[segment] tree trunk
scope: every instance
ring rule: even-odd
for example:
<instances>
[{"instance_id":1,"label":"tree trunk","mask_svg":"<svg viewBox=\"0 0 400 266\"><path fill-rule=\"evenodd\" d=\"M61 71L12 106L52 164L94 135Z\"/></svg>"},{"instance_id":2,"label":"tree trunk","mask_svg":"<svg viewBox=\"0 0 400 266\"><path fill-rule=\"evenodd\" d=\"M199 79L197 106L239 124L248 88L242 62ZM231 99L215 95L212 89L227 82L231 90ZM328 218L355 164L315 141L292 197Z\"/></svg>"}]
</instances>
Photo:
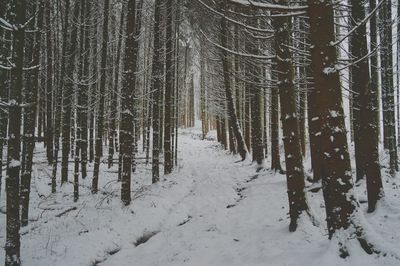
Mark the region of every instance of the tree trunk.
<instances>
[{"instance_id":1,"label":"tree trunk","mask_svg":"<svg viewBox=\"0 0 400 266\"><path fill-rule=\"evenodd\" d=\"M69 58L66 61L66 66L65 70L66 72L64 75L62 92L63 94L62 107L62 154L61 177L61 182L63 183L68 182L68 165L69 157L71 146L71 128L72 126L71 121L74 90L73 78L75 63L75 54L77 50L78 30L76 24L75 26L76 20L71 25L72 29L69 39L65 38L64 39L66 47L66 52L65 56ZM79 17L79 3L75 3L73 14L73 19ZM65 20L67 21L70 18L66 17ZM65 22L66 26L69 25ZM68 28L64 30L68 31Z\"/></svg>"},{"instance_id":2,"label":"tree trunk","mask_svg":"<svg viewBox=\"0 0 400 266\"><path fill-rule=\"evenodd\" d=\"M112 94L112 98L110 115L109 128L109 141L108 164L109 169L113 164L113 160L115 149L117 145L115 141L117 132L116 129L117 107L118 101L118 94L120 66L120 61L122 46L122 42L124 31L124 8L121 9L119 28L119 33L117 49L117 53L115 62L114 75L114 84Z\"/></svg>"},{"instance_id":3,"label":"tree trunk","mask_svg":"<svg viewBox=\"0 0 400 266\"><path fill-rule=\"evenodd\" d=\"M152 182L155 183L159 181L159 162L160 144L159 140L160 132L160 102L162 98L162 89L163 64L161 55L162 51L161 42L162 34L161 19L162 21L161 8L162 4L160 0L155 0L155 11L154 15L155 19L154 26L153 61L152 79L153 103L153 141L152 164Z\"/></svg>"},{"instance_id":4,"label":"tree trunk","mask_svg":"<svg viewBox=\"0 0 400 266\"><path fill-rule=\"evenodd\" d=\"M346 229L350 226L353 213L357 205L352 191L353 187L351 172L350 159L347 144L347 140L342 103L342 98L339 73L335 68L337 59L337 54L336 47L331 45L334 41L335 37L334 28L334 16L333 7L330 2L322 2L318 0L308 0L308 12L310 19L311 45L312 70L313 70L315 89L315 100L317 108L321 134L320 141L321 167L323 190L327 219L329 238L331 238L337 230Z\"/></svg>"},{"instance_id":5,"label":"tree trunk","mask_svg":"<svg viewBox=\"0 0 400 266\"><path fill-rule=\"evenodd\" d=\"M397 154L395 113L395 104L394 99L395 99L393 83L393 65L392 32L391 0L385 0L380 9L381 27L381 39L381 69L382 91L382 103L384 138L384 145L385 149L388 149L390 157L390 171L392 176L394 176L396 171L398 171Z\"/></svg>"},{"instance_id":6,"label":"tree trunk","mask_svg":"<svg viewBox=\"0 0 400 266\"><path fill-rule=\"evenodd\" d=\"M277 87L273 87L271 91L271 99L270 112L271 116L270 120L271 126L271 169L274 171L282 171L281 163L280 162L279 139L279 91ZM276 71L276 67L274 67L273 70Z\"/></svg>"},{"instance_id":7,"label":"tree trunk","mask_svg":"<svg viewBox=\"0 0 400 266\"><path fill-rule=\"evenodd\" d=\"M99 106L96 129L95 154L94 173L92 183L92 193L97 193L98 189L99 170L100 166L100 162L102 151L103 130L104 118L104 114L105 96L104 98L106 83L106 73L107 61L108 33L109 11L109 0L105 0L104 5L103 17L102 48L101 68L99 96L100 101Z\"/></svg>"},{"instance_id":8,"label":"tree trunk","mask_svg":"<svg viewBox=\"0 0 400 266\"><path fill-rule=\"evenodd\" d=\"M12 48L13 46L12 57L13 66L11 69L10 90L9 120L13 123L9 123L8 140L7 160L6 183L6 231L5 254L5 265L10 266L21 265L20 256L20 218L19 214L20 192L20 169L21 165L20 161L21 119L21 111L23 80L24 44L24 28L21 26L25 23L26 5L25 0L13 0L11 4L10 20L16 29L13 31Z\"/></svg>"},{"instance_id":9,"label":"tree trunk","mask_svg":"<svg viewBox=\"0 0 400 266\"><path fill-rule=\"evenodd\" d=\"M227 111L231 126L232 125L238 147L238 151L243 161L245 160L248 153L247 149L238 121L235 108L231 85L228 55L227 51L223 49L220 52L223 68L224 83L226 99L227 103ZM222 17L220 22L221 30L220 36L221 42L222 47L228 47L228 41L226 19ZM225 6L225 1L221 1L221 6L220 10L226 13Z\"/></svg>"},{"instance_id":10,"label":"tree trunk","mask_svg":"<svg viewBox=\"0 0 400 266\"><path fill-rule=\"evenodd\" d=\"M285 154L286 171L289 207L290 223L289 230L292 232L296 230L298 219L301 213L308 210L305 193L305 179L301 147L300 134L298 125L298 118L296 110L296 96L294 84L294 76L293 59L289 47L291 25L291 18L284 16L280 17L278 16L271 21L275 29L275 44L276 60L278 76L278 83L281 113ZM279 4L288 5L288 0L279 0Z\"/></svg>"},{"instance_id":11,"label":"tree trunk","mask_svg":"<svg viewBox=\"0 0 400 266\"><path fill-rule=\"evenodd\" d=\"M171 133L173 129L172 120L172 108L173 104L172 101L172 97L174 86L174 72L173 55L174 57L173 45L175 41L175 36L173 18L174 0L168 0L166 4L167 17L166 22L166 62L165 60L166 68L165 98L165 111L164 134L164 174L166 175L171 173L173 169L173 160L172 156L173 150L171 144Z\"/></svg>"},{"instance_id":12,"label":"tree trunk","mask_svg":"<svg viewBox=\"0 0 400 266\"><path fill-rule=\"evenodd\" d=\"M20 190L21 202L21 226L25 226L28 224L29 204L31 180L32 176L33 155L35 144L35 125L38 95L39 79L40 81L39 68L35 68L28 73L28 77L27 84L24 88L24 100L29 107L24 109L24 119L23 117L24 124L23 131L24 129L23 142L23 151L21 175L21 186ZM35 36L34 44L32 50L32 60L31 58L32 65L36 66L40 64L40 55L41 31L43 23L43 8L44 2L41 0L38 4L38 14L36 20L36 28L39 29Z\"/></svg>"}]
</instances>

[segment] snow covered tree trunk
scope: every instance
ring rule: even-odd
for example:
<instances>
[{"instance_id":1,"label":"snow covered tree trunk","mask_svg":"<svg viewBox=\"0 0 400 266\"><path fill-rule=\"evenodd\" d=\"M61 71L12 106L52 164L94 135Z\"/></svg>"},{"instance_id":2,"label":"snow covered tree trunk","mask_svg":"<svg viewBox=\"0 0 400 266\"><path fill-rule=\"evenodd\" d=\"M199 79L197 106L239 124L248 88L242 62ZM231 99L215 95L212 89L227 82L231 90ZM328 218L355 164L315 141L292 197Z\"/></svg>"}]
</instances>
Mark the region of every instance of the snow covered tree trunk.
<instances>
[{"instance_id":1,"label":"snow covered tree trunk","mask_svg":"<svg viewBox=\"0 0 400 266\"><path fill-rule=\"evenodd\" d=\"M292 25L291 18L284 16L278 16L272 19L272 24L275 29L275 43L274 48L276 55L276 67L278 79L278 85L279 93L284 146L285 152L285 157L287 185L289 204L289 213L291 221L289 228L291 232L295 231L297 227L297 221L302 212L306 211L308 207L305 194L305 177L302 156L300 134L298 124L298 117L296 107L296 96L294 82L294 71L292 54L289 48L290 34ZM284 6L288 4L288 0L279 0L278 3ZM274 13L277 15L280 13Z\"/></svg>"},{"instance_id":2,"label":"snow covered tree trunk","mask_svg":"<svg viewBox=\"0 0 400 266\"><path fill-rule=\"evenodd\" d=\"M134 119L132 110L133 108L133 98L135 87L134 79L136 62L135 59L135 52L134 48L135 44L135 34L136 12L136 0L131 0L128 2L126 32L127 37L125 46L124 69L122 77L123 81L123 87L121 91L122 108L121 113L120 138L120 152L122 161L121 194L121 200L126 205L130 204L131 198L130 190L131 184L131 168L133 151L134 133Z\"/></svg>"},{"instance_id":3,"label":"snow covered tree trunk","mask_svg":"<svg viewBox=\"0 0 400 266\"><path fill-rule=\"evenodd\" d=\"M260 79L263 75L262 72L262 68L259 62L254 62L248 66L246 70L249 81L247 85L249 93L249 99L251 104L250 117L245 118L250 121L251 119L251 133L249 137L251 137L251 144L252 156L253 162L256 162L260 167L262 164L264 159L263 144L263 139L262 118L261 101L263 97L263 89L257 84L261 84ZM251 39L246 42L246 49L249 54L259 54L259 42ZM249 22L250 26L257 27L258 22L256 18L251 18Z\"/></svg>"},{"instance_id":4,"label":"snow covered tree trunk","mask_svg":"<svg viewBox=\"0 0 400 266\"><path fill-rule=\"evenodd\" d=\"M3 166L3 150L4 146L7 141L8 116L7 111L0 108L0 165ZM4 102L8 102L9 85L9 81L8 76L10 71L7 69L0 68L0 100ZM6 62L6 57L10 54L6 51L8 46L6 42L2 42L0 45L0 62ZM0 1L0 4L5 7L0 10L0 17L8 20L8 15L6 11L9 8L4 1ZM0 170L0 195L1 197L2 181L3 173ZM1 37L5 39L11 33L6 31L2 33Z\"/></svg>"},{"instance_id":5,"label":"snow covered tree trunk","mask_svg":"<svg viewBox=\"0 0 400 266\"><path fill-rule=\"evenodd\" d=\"M63 96L64 92L63 91L65 80L66 58L67 53L68 49L68 43L69 17L70 1L68 0L65 2L64 23L62 29L62 40L63 44L62 48L61 57L59 81L56 101L55 112L55 117L54 126L55 130L54 135L54 141L55 145L54 150L54 156L52 178L52 192L55 193L55 188L58 164L58 157L60 145L59 141L61 133L61 121L63 106ZM68 163L68 153L67 155L67 165ZM69 139L69 133L68 136Z\"/></svg>"},{"instance_id":6,"label":"snow covered tree trunk","mask_svg":"<svg viewBox=\"0 0 400 266\"><path fill-rule=\"evenodd\" d=\"M23 130L23 148L21 176L21 186L20 190L21 204L21 226L26 226L28 223L29 206L30 190L32 174L33 155L35 144L35 125L37 105L38 97L37 99L40 75L38 67L29 71L27 78L26 85L23 90L25 103L29 106L24 109L24 115L23 119L24 123ZM31 61L33 66L39 66L40 62L40 53L41 31L43 23L43 9L44 1L39 1L38 5L36 21L36 27L40 30L35 34L34 43L31 52Z\"/></svg>"},{"instance_id":7,"label":"snow covered tree trunk","mask_svg":"<svg viewBox=\"0 0 400 266\"><path fill-rule=\"evenodd\" d=\"M66 52L65 56L67 57L64 77L62 91L63 95L62 99L62 153L61 176L61 182L63 183L68 182L68 171L69 157L71 146L71 131L72 123L71 125L72 110L74 90L73 78L75 65L75 54L77 50L78 38L78 29L76 23L73 19L77 19L79 16L80 7L79 3L75 3L73 14L73 18L71 25L72 29L71 31L70 38L64 38L64 43L66 46ZM70 18L66 17L65 19L67 20ZM66 27L68 24L66 21ZM65 30L69 30L68 28Z\"/></svg>"},{"instance_id":8,"label":"snow covered tree trunk","mask_svg":"<svg viewBox=\"0 0 400 266\"><path fill-rule=\"evenodd\" d=\"M52 27L51 20L52 22L51 12L51 8L50 1L46 1L46 36L47 62L46 73L47 77L46 84L46 139L45 137L47 159L50 165L53 163L53 142L54 138L53 133L53 84L54 86L53 79L53 54L52 31Z\"/></svg>"},{"instance_id":9,"label":"snow covered tree trunk","mask_svg":"<svg viewBox=\"0 0 400 266\"><path fill-rule=\"evenodd\" d=\"M9 113L9 122L7 160L6 183L6 231L5 254L5 266L11 266L21 265L20 256L20 213L19 209L20 199L20 171L21 165L20 161L21 119L21 109L22 99L23 77L24 47L25 30L23 26L25 22L26 6L25 0L15 0L10 3L10 20L14 27L12 39L12 55L11 59L13 63L11 70L10 82Z\"/></svg>"},{"instance_id":10,"label":"snow covered tree trunk","mask_svg":"<svg viewBox=\"0 0 400 266\"><path fill-rule=\"evenodd\" d=\"M162 34L161 23L162 18L161 11L161 6L162 4L160 0L155 0L155 7L154 16L155 20L154 25L154 32L153 55L153 59L152 80L153 102L153 120L152 124L153 128L153 140L152 163L152 182L155 183L159 181L159 164L160 144L159 140L160 132L160 101L162 97L163 67L162 59L161 52L162 54L161 43Z\"/></svg>"},{"instance_id":11,"label":"snow covered tree trunk","mask_svg":"<svg viewBox=\"0 0 400 266\"><path fill-rule=\"evenodd\" d=\"M280 160L279 141L279 91L278 87L273 87L271 90L270 110L271 118L270 116L271 134L271 169L275 171L282 171ZM275 65L274 65L273 70L275 73L277 69Z\"/></svg>"},{"instance_id":12,"label":"snow covered tree trunk","mask_svg":"<svg viewBox=\"0 0 400 266\"><path fill-rule=\"evenodd\" d=\"M174 92L175 100L175 119L174 123L175 127L174 156L174 163L176 167L178 164L178 139L179 117L179 112L180 110L179 105L180 95L179 91L180 87L180 79L179 75L180 71L179 66L180 66L179 62L180 40L180 30L181 8L180 6L181 0L177 0L176 11L176 66L176 77L175 94Z\"/></svg>"},{"instance_id":13,"label":"snow covered tree trunk","mask_svg":"<svg viewBox=\"0 0 400 266\"><path fill-rule=\"evenodd\" d=\"M82 179L86 179L87 175L88 147L88 119L89 105L90 89L90 85L88 85L89 73L90 69L89 68L90 63L88 55L81 59L84 60L83 65L83 69L82 76L81 80L83 84L82 85L81 95L82 99L81 106L81 133L80 144L81 160L81 167ZM90 30L89 26L85 24L84 29L84 48L85 54L90 54ZM85 1L85 12L84 19L89 19L91 12L91 5L89 1Z\"/></svg>"},{"instance_id":14,"label":"snow covered tree trunk","mask_svg":"<svg viewBox=\"0 0 400 266\"><path fill-rule=\"evenodd\" d=\"M103 17L102 47L101 64L101 68L99 96L99 107L97 119L96 131L95 152L95 156L94 171L92 183L92 193L97 193L98 189L98 185L100 162L101 157L102 153L103 127L104 121L105 97L106 77L107 73L106 69L107 65L108 30L109 14L109 0L105 0L104 4Z\"/></svg>"},{"instance_id":15,"label":"snow covered tree trunk","mask_svg":"<svg viewBox=\"0 0 400 266\"><path fill-rule=\"evenodd\" d=\"M395 99L393 83L393 58L392 35L392 21L391 0L384 0L384 2L380 9L381 29L380 28L381 37L380 35L381 45L381 69L382 91L382 103L384 138L384 145L386 149L388 149L390 157L390 171L392 176L394 176L396 171L398 171L396 133L395 126L396 128L395 117Z\"/></svg>"},{"instance_id":16,"label":"snow covered tree trunk","mask_svg":"<svg viewBox=\"0 0 400 266\"><path fill-rule=\"evenodd\" d=\"M120 16L119 31L116 60L115 59L114 80L114 84L112 94L112 98L110 115L109 128L109 141L108 164L109 169L113 164L113 158L116 145L117 147L116 139L116 135L117 131L116 130L117 110L118 98L118 94L120 66L120 61L122 46L122 42L124 30L124 8L122 8Z\"/></svg>"},{"instance_id":17,"label":"snow covered tree trunk","mask_svg":"<svg viewBox=\"0 0 400 266\"><path fill-rule=\"evenodd\" d=\"M172 155L173 151L171 143L171 133L173 129L172 112L173 101L174 79L174 70L173 55L174 57L173 45L175 41L175 35L173 19L174 4L174 0L168 0L166 4L166 58L165 65L166 63L166 72L165 95L165 111L164 134L164 174L170 174L173 169L173 157Z\"/></svg>"},{"instance_id":18,"label":"snow covered tree trunk","mask_svg":"<svg viewBox=\"0 0 400 266\"><path fill-rule=\"evenodd\" d=\"M352 67L353 94L354 116L354 134L357 180L363 179L365 175L367 179L367 186L369 207L368 210L372 212L375 208L377 200L381 197L382 188L382 184L379 160L379 134L377 126L378 111L377 98L377 87L372 85L369 79L369 67L368 58L355 63ZM353 34L350 43L352 53L356 60L363 57L368 54L366 25L360 23L365 17L364 5L359 1L351 0L351 10L353 27L360 24Z\"/></svg>"},{"instance_id":19,"label":"snow covered tree trunk","mask_svg":"<svg viewBox=\"0 0 400 266\"><path fill-rule=\"evenodd\" d=\"M248 152L239 124L236 113L232 91L230 77L230 73L228 57L228 52L225 50L220 51L223 67L223 71L225 92L227 104L227 108L228 116L234 132L238 147L238 152L243 160L245 160ZM228 47L228 41L226 19L222 18L220 22L221 30L220 36L221 42L222 47ZM225 0L221 1L220 10L225 12Z\"/></svg>"},{"instance_id":20,"label":"snow covered tree trunk","mask_svg":"<svg viewBox=\"0 0 400 266\"><path fill-rule=\"evenodd\" d=\"M320 140L321 168L323 189L327 218L329 237L331 238L337 230L349 228L351 222L351 217L357 205L353 193L353 183L351 173L350 159L348 151L340 82L339 73L336 69L337 53L336 47L331 44L335 42L333 7L331 1L308 0L308 11L310 22L312 67L316 94L314 99L316 103L321 135Z\"/></svg>"}]
</instances>

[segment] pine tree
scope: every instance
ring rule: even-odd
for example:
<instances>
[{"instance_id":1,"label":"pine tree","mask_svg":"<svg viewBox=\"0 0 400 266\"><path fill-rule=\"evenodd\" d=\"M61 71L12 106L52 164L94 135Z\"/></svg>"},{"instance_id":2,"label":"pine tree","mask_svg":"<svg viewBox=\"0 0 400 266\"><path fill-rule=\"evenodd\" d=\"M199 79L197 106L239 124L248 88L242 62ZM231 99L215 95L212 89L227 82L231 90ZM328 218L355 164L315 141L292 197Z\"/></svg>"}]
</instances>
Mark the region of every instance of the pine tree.
<instances>
[{"instance_id":1,"label":"pine tree","mask_svg":"<svg viewBox=\"0 0 400 266\"><path fill-rule=\"evenodd\" d=\"M21 134L21 109L22 99L23 77L24 48L25 34L25 26L26 4L25 0L13 0L10 4L10 13L9 18L14 27L12 34L12 57L13 67L11 68L9 106L9 120L13 123L9 123L7 157L6 186L6 207L7 211L6 220L6 225L5 266L11 266L21 265L20 256L20 213L19 209L20 199L20 171L21 165L20 161L21 157L20 154L21 150L20 146Z\"/></svg>"},{"instance_id":2,"label":"pine tree","mask_svg":"<svg viewBox=\"0 0 400 266\"><path fill-rule=\"evenodd\" d=\"M100 166L100 161L102 153L102 147L104 124L104 113L105 97L106 77L107 73L106 69L107 65L108 29L109 19L109 0L105 0L103 13L102 38L101 69L99 92L99 108L97 118L96 132L95 149L95 153L94 172L92 182L92 193L97 193L98 189L98 185Z\"/></svg>"},{"instance_id":3,"label":"pine tree","mask_svg":"<svg viewBox=\"0 0 400 266\"><path fill-rule=\"evenodd\" d=\"M276 67L278 79L278 85L279 93L284 145L287 183L289 206L289 212L291 220L289 230L293 232L297 227L297 221L301 213L308 210L305 193L305 177L302 156L298 117L296 110L296 96L294 82L294 71L292 54L289 48L290 33L292 25L290 17L284 16L279 16L280 13L272 13L278 15L272 21L275 31L275 43L274 48L276 55ZM279 0L278 3L284 6L288 4L288 0Z\"/></svg>"}]
</instances>

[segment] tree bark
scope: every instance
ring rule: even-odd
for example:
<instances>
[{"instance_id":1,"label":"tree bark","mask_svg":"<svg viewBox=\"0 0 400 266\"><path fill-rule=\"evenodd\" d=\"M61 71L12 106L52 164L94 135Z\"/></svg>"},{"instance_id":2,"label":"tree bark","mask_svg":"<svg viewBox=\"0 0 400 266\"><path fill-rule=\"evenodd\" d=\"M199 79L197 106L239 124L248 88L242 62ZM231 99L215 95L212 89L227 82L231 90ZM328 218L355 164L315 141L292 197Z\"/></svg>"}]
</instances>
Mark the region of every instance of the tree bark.
<instances>
[{"instance_id":1,"label":"tree bark","mask_svg":"<svg viewBox=\"0 0 400 266\"><path fill-rule=\"evenodd\" d=\"M335 68L337 59L337 52L336 47L331 45L335 40L333 7L329 1L323 2L316 0L308 0L308 12L310 20L312 69L313 71L316 94L315 100L318 112L318 117L321 128L320 146L323 192L325 203L329 236L330 239L337 230L348 228L352 222L351 218L357 205L353 193L353 185L351 173L350 159L348 151L340 82L339 73Z\"/></svg>"},{"instance_id":2,"label":"tree bark","mask_svg":"<svg viewBox=\"0 0 400 266\"><path fill-rule=\"evenodd\" d=\"M13 24L15 28L13 32L12 43L13 48L12 55L13 66L11 70L10 84L9 119L13 123L9 123L7 157L6 186L6 224L5 265L10 266L21 265L20 256L20 214L19 210L20 196L20 171L21 165L20 160L21 118L21 111L23 79L24 45L25 31L23 26L25 22L26 6L25 0L13 0L11 4L10 20Z\"/></svg>"},{"instance_id":3,"label":"tree bark","mask_svg":"<svg viewBox=\"0 0 400 266\"><path fill-rule=\"evenodd\" d=\"M103 17L102 47L101 66L101 73L99 95L99 107L97 121L96 129L95 154L94 173L92 183L92 193L97 193L98 189L99 170L100 166L100 162L102 151L103 130L104 118L104 114L105 96L104 98L106 83L106 77L107 73L106 69L107 65L108 28L109 18L109 0L105 0L104 4Z\"/></svg>"},{"instance_id":4,"label":"tree bark","mask_svg":"<svg viewBox=\"0 0 400 266\"><path fill-rule=\"evenodd\" d=\"M278 84L281 112L281 116L283 132L283 137L285 153L285 157L287 184L289 207L290 223L289 230L292 232L296 230L298 218L303 212L308 210L308 206L306 201L305 188L305 177L302 156L298 117L296 107L296 96L294 82L294 71L292 55L289 48L290 34L292 25L291 18L284 16L278 16L271 21L275 29L275 48L278 77ZM284 5L288 4L288 0L279 0L278 3Z\"/></svg>"},{"instance_id":5,"label":"tree bark","mask_svg":"<svg viewBox=\"0 0 400 266\"><path fill-rule=\"evenodd\" d=\"M225 92L227 104L227 110L229 119L233 129L238 147L238 151L243 161L246 159L248 152L238 121L235 108L231 85L230 76L230 69L228 57L228 52L224 49L220 51L223 68L223 73ZM222 47L228 47L228 41L226 19L222 17L220 23L221 28L220 39ZM226 4L224 0L221 3L220 10L225 13Z\"/></svg>"}]
</instances>

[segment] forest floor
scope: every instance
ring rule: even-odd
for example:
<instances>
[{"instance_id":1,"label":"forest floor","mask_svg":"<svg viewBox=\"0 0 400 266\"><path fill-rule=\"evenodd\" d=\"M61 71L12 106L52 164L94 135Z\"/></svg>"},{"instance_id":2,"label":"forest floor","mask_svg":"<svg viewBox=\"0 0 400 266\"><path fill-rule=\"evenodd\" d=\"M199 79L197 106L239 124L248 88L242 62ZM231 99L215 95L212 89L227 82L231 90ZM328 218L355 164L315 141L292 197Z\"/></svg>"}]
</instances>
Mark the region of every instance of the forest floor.
<instances>
[{"instance_id":1,"label":"forest floor","mask_svg":"<svg viewBox=\"0 0 400 266\"><path fill-rule=\"evenodd\" d=\"M30 222L28 226L21 229L21 254L24 265L119 265L163 266L170 265L228 266L261 265L400 265L400 261L392 256L400 253L400 179L392 179L385 175L385 199L374 214L366 214L365 183L358 186L356 190L361 206L362 223L368 235L383 252L379 255L367 255L356 241L349 241L347 245L350 255L345 259L340 258L336 239L329 242L326 229L324 204L321 190L315 193L307 192L310 208L315 220L313 224L308 216L302 217L297 231L293 233L288 232L289 218L285 176L267 171L256 172L256 168L248 161L238 163L238 157L230 155L211 137L207 140L200 140L200 128L180 130L179 148L179 165L173 174L166 176L157 184L151 186L151 165L145 165L141 158L137 171L133 176L132 190L134 198L130 206L124 207L119 200L120 185L117 180L117 164L110 169L103 163L99 194L95 195L90 194L92 171L80 188L80 198L77 204L73 202L72 184L63 185L54 196L50 192L50 182L51 168L45 164L43 147L38 145L35 158L36 162L34 176L32 181ZM0 201L0 246L5 246L5 198L3 185ZM0 249L0 263L4 260L4 250Z\"/></svg>"}]
</instances>

